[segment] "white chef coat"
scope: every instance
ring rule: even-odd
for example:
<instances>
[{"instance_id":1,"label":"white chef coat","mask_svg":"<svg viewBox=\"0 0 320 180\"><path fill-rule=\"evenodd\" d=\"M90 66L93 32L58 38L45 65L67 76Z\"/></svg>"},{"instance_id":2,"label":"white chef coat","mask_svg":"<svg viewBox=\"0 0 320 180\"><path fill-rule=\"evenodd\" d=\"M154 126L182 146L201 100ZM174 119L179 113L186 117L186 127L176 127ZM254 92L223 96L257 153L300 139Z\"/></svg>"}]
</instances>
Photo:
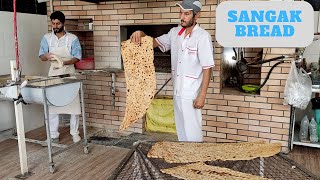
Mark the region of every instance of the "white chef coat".
<instances>
[{"instance_id":1,"label":"white chef coat","mask_svg":"<svg viewBox=\"0 0 320 180\"><path fill-rule=\"evenodd\" d=\"M179 26L171 29L168 34L155 38L159 45L160 50L164 52L170 50L171 50L171 57L172 77L174 88L174 103L175 123L179 141L202 141L202 123L201 109L195 109L193 106L193 102L197 97L201 87L203 76L203 70L214 66L212 42L211 39L211 35L197 24L189 35L185 36L185 28Z\"/></svg>"},{"instance_id":2,"label":"white chef coat","mask_svg":"<svg viewBox=\"0 0 320 180\"><path fill-rule=\"evenodd\" d=\"M174 84L174 95L189 99L194 99L197 97L202 81L203 74L201 70L210 68L214 66L213 53L212 43L210 34L199 26L199 24L196 24L191 33L185 37L185 28L180 26L172 28L168 33L156 38L156 40L160 46L159 45L160 50L164 52L170 50L171 50L171 57L172 77Z\"/></svg>"}]
</instances>

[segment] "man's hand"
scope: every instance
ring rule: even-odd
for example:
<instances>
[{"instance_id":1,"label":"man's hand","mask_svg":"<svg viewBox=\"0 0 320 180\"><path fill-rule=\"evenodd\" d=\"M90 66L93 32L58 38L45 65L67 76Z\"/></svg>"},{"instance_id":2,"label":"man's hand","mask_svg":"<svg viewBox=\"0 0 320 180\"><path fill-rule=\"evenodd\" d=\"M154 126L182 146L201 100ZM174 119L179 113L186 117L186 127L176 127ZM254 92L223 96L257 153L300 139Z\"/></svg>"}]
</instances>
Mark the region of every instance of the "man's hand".
<instances>
[{"instance_id":1,"label":"man's hand","mask_svg":"<svg viewBox=\"0 0 320 180\"><path fill-rule=\"evenodd\" d=\"M40 57L42 61L47 61L51 59L53 57L50 57L54 54L50 53L46 53L46 54L41 55L41 57Z\"/></svg>"},{"instance_id":2,"label":"man's hand","mask_svg":"<svg viewBox=\"0 0 320 180\"><path fill-rule=\"evenodd\" d=\"M195 109L202 109L204 107L205 103L205 96L201 95L199 95L195 100L193 104L193 105Z\"/></svg>"},{"instance_id":3,"label":"man's hand","mask_svg":"<svg viewBox=\"0 0 320 180\"><path fill-rule=\"evenodd\" d=\"M131 42L132 42L136 44L140 44L141 42L141 37L143 37L147 35L142 31L135 31L130 37Z\"/></svg>"},{"instance_id":4,"label":"man's hand","mask_svg":"<svg viewBox=\"0 0 320 180\"><path fill-rule=\"evenodd\" d=\"M80 60L74 57L72 58L71 59L67 61L63 61L63 65L71 65L75 64L80 61Z\"/></svg>"}]
</instances>

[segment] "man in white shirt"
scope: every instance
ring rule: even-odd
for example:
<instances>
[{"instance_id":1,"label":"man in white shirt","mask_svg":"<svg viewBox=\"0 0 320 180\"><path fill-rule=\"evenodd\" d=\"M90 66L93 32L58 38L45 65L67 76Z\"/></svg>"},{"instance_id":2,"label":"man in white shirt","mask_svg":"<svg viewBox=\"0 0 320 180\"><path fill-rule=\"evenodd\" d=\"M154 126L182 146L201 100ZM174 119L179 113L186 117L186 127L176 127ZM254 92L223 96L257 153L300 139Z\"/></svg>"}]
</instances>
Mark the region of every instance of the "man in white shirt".
<instances>
[{"instance_id":1,"label":"man in white shirt","mask_svg":"<svg viewBox=\"0 0 320 180\"><path fill-rule=\"evenodd\" d=\"M39 56L42 61L49 61L51 64L48 76L56 76L69 74L74 74L75 72L74 64L82 59L82 55L81 50L81 46L79 40L77 36L68 32L64 30L65 17L63 13L59 11L54 11L50 17L52 25L52 32L45 34L41 41L39 52ZM70 123L70 133L73 139L73 142L77 142L81 140L78 129L79 125L79 116L77 116L81 113L79 97L78 95L69 105L62 107L49 106L49 119L50 135L54 143L59 141L59 134L58 130L59 124L59 114L71 114ZM54 56L59 58L62 62L62 67L56 62Z\"/></svg>"},{"instance_id":2,"label":"man in white shirt","mask_svg":"<svg viewBox=\"0 0 320 180\"><path fill-rule=\"evenodd\" d=\"M181 3L177 3L180 8L180 12L181 26L172 28L168 33L154 39L153 44L154 48L159 47L162 52L171 50L171 57L172 77L174 88L174 112L176 128L179 141L195 141L199 142L203 141L202 128L202 117L201 110L204 106L212 69L214 65L213 56L213 51L211 37L209 33L200 27L197 21L200 15L200 11L202 6L199 0L185 0ZM140 43L141 37L147 36L141 31L136 31L130 37L132 42L136 43Z\"/></svg>"}]
</instances>

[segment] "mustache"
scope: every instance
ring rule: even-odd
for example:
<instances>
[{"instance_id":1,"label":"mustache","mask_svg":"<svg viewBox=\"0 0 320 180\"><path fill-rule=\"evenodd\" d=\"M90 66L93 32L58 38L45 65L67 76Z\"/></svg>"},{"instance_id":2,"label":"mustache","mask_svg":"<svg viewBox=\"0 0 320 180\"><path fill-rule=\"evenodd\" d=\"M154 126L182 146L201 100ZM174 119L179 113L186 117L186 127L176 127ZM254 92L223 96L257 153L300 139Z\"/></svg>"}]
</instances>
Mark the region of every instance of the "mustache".
<instances>
[{"instance_id":1,"label":"mustache","mask_svg":"<svg viewBox=\"0 0 320 180\"><path fill-rule=\"evenodd\" d=\"M56 33L62 32L64 28L65 27L60 27L62 28L53 28L53 31Z\"/></svg>"}]
</instances>

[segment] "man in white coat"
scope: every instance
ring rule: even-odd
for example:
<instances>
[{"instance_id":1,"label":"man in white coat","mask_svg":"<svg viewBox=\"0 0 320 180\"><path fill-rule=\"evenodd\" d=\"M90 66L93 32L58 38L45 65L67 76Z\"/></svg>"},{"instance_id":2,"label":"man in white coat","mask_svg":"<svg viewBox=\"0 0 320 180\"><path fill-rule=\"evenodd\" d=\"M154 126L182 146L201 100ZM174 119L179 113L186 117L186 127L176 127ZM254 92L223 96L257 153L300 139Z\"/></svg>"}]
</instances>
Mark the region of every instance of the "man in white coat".
<instances>
[{"instance_id":1,"label":"man in white coat","mask_svg":"<svg viewBox=\"0 0 320 180\"><path fill-rule=\"evenodd\" d=\"M70 74L76 73L75 72L74 64L82 59L82 55L81 46L79 40L77 36L68 32L64 30L65 17L63 13L59 11L55 11L50 16L52 27L52 32L45 34L41 41L40 45L39 56L42 61L49 61L51 65L49 71L48 76L56 76ZM59 134L58 130L59 124L59 114L71 114L70 123L70 133L73 139L73 142L77 142L81 140L78 129L79 125L79 114L81 113L79 97L78 95L69 105L63 107L59 107L49 106L49 117L50 135L53 142L59 142ZM60 62L60 64L57 62L57 58Z\"/></svg>"},{"instance_id":2,"label":"man in white coat","mask_svg":"<svg viewBox=\"0 0 320 180\"><path fill-rule=\"evenodd\" d=\"M179 141L194 141L199 142L203 141L202 126L202 117L201 110L204 106L212 69L214 65L213 56L213 52L211 36L208 32L201 28L197 22L200 15L200 11L202 6L199 0L185 0L181 3L177 3L180 8L180 16L181 22L180 26L172 28L168 33L154 39L153 44L154 48L159 47L162 52L171 50L171 59L172 77L174 89L174 115L177 133ZM132 42L136 43L140 43L141 37L145 37L145 33L141 31L136 31L130 37Z\"/></svg>"}]
</instances>

